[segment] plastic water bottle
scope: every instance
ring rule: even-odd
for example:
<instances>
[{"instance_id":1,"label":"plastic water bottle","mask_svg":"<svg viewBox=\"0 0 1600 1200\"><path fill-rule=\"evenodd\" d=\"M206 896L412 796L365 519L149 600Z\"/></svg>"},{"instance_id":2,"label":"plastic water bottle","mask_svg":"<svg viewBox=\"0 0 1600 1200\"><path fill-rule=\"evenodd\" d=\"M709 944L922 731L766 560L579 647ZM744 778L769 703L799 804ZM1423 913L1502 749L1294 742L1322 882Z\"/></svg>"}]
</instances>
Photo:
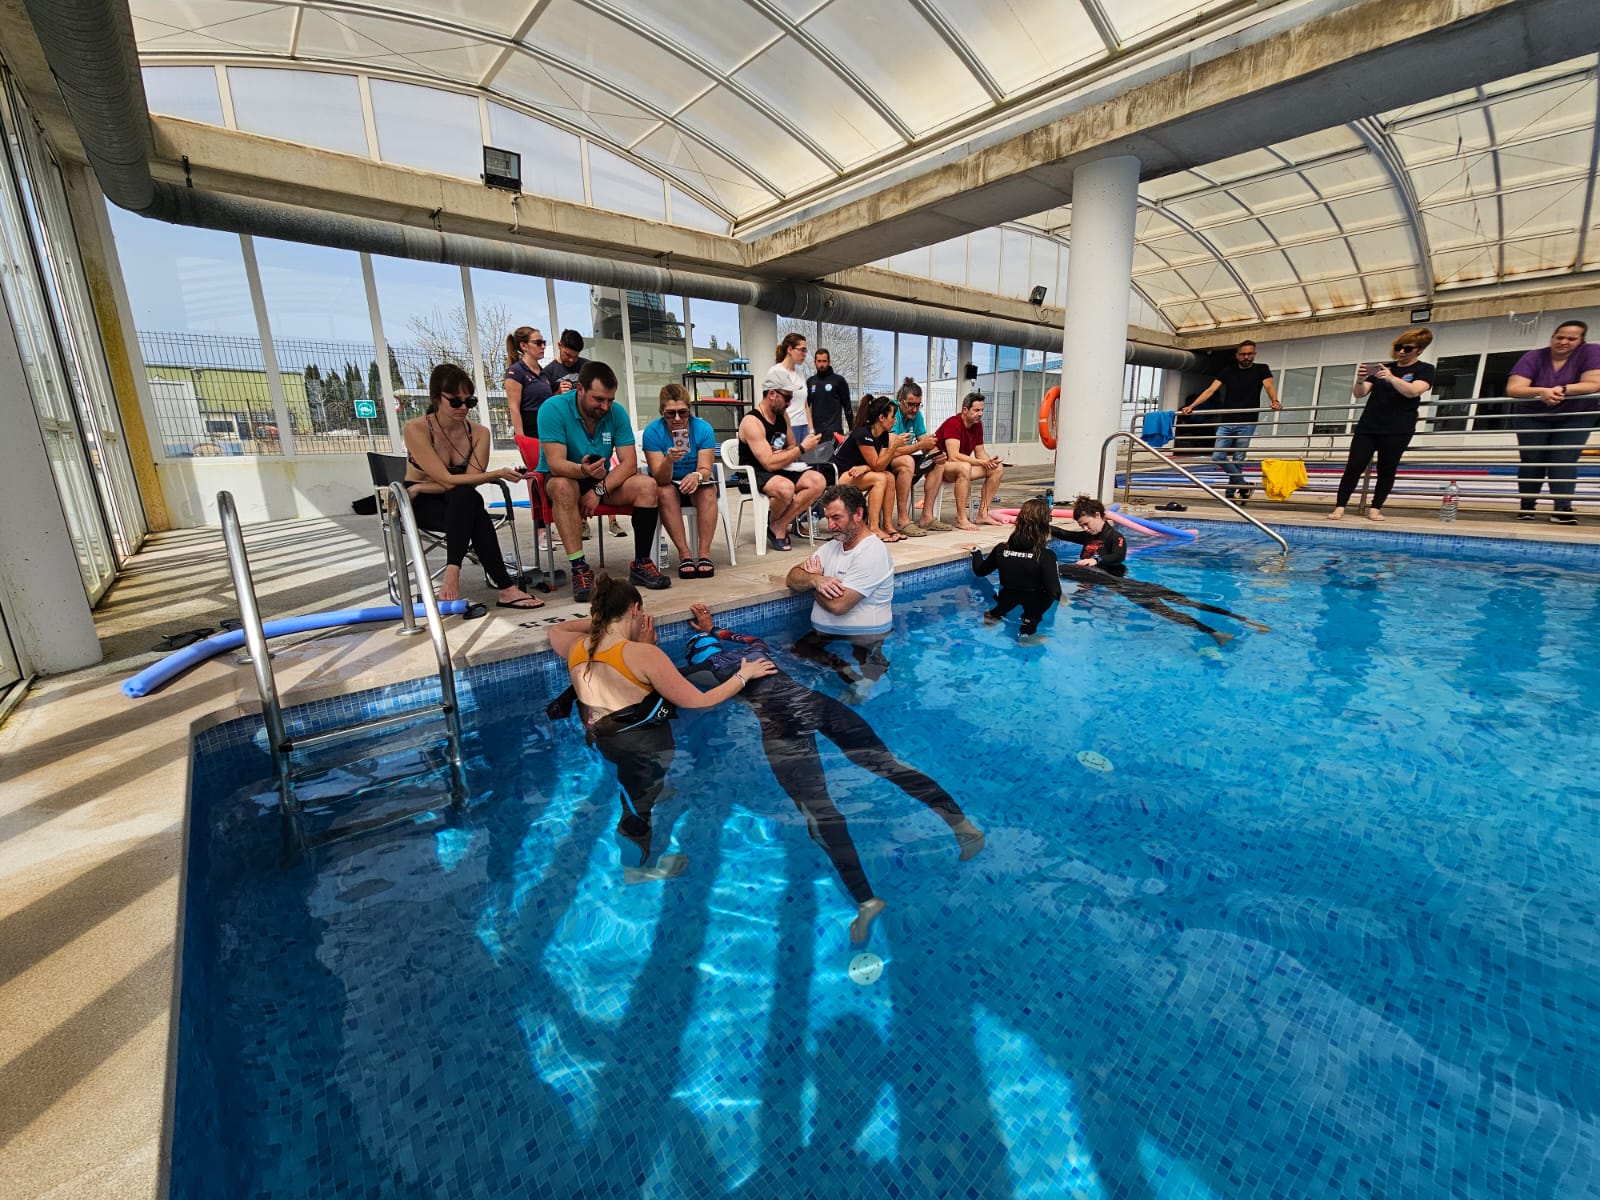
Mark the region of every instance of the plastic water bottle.
<instances>
[{"instance_id":1,"label":"plastic water bottle","mask_svg":"<svg viewBox=\"0 0 1600 1200\"><path fill-rule=\"evenodd\" d=\"M1452 480L1445 490L1440 509L1439 518L1441 522L1451 523L1456 521L1459 507L1460 491L1456 482Z\"/></svg>"}]
</instances>

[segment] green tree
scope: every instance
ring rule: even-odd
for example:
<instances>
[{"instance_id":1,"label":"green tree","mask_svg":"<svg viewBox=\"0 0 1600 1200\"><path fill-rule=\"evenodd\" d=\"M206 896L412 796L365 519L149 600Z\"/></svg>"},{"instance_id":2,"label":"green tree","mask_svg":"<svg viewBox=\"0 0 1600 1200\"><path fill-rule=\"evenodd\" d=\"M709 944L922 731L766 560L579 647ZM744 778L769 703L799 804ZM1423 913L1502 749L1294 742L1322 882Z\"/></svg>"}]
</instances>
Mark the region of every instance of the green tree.
<instances>
[{"instance_id":1,"label":"green tree","mask_svg":"<svg viewBox=\"0 0 1600 1200\"><path fill-rule=\"evenodd\" d=\"M367 396L376 403L381 401L383 397L382 383L377 362L374 358L370 363L367 376Z\"/></svg>"}]
</instances>

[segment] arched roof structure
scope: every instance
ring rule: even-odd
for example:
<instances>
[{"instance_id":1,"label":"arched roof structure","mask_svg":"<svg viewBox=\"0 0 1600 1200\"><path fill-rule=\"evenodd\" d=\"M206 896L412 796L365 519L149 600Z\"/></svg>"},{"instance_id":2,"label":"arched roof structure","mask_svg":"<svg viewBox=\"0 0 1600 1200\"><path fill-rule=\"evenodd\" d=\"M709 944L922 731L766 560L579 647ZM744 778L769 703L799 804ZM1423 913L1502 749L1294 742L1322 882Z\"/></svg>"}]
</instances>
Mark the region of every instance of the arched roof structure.
<instances>
[{"instance_id":1,"label":"arched roof structure","mask_svg":"<svg viewBox=\"0 0 1600 1200\"><path fill-rule=\"evenodd\" d=\"M1145 62L1226 51L1230 39L1267 22L1286 28L1347 6L1348 0L1240 1L1204 6L1185 0L1011 0L732 0L689 6L661 0L130 0L138 51L145 66L289 67L439 88L533 117L674 188L654 218L736 232L822 195L870 192L874 179L921 155L952 154L1025 108L1059 100ZM1452 291L1587 271L1599 266L1595 54L1367 117L1145 182L1141 185L1134 281L1139 306L1174 332L1190 333L1429 301ZM1070 244L1069 206L1008 222ZM971 273L1005 295L1012 269L997 262ZM955 237L969 247L1001 245L999 228ZM879 264L917 274L915 253ZM927 273L937 276L938 244Z\"/></svg>"}]
</instances>

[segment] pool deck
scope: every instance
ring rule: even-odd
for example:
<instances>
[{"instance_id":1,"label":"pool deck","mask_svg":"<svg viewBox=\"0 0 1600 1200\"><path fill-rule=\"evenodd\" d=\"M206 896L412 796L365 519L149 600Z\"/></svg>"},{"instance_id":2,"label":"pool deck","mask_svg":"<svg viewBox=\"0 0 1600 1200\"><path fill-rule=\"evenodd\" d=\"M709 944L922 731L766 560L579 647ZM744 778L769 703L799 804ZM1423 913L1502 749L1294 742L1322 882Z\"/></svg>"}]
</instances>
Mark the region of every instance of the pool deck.
<instances>
[{"instance_id":1,"label":"pool deck","mask_svg":"<svg viewBox=\"0 0 1600 1200\"><path fill-rule=\"evenodd\" d=\"M155 534L130 562L95 614L106 659L92 668L38 681L0 728L0 1094L0 1196L86 1199L165 1195L163 1115L168 1108L190 743L194 731L258 710L251 672L228 653L201 665L149 698L130 701L118 689L128 675L160 657L149 649L167 633L212 626L236 612L219 533L214 529ZM350 517L256 525L245 533L261 606L268 618L382 602L383 562L375 518ZM284 706L434 673L429 639L396 637L390 625L371 625L275 642L275 670ZM698 601L722 610L786 594L781 574L805 555L802 541L791 554L755 556L745 533L739 567L729 567L719 540L715 580L683 582L647 598L650 611L670 620ZM1440 525L1433 510L1394 505L1380 526L1351 511L1345 528L1593 544L1600 536L1593 517L1577 528L1515 523L1504 515ZM462 667L534 653L548 644L538 624L492 607L486 620L447 622L453 659ZM994 537L957 532L901 542L893 551L898 570L909 570L962 557L962 546ZM1250 510L1271 525L1326 525L1323 507L1298 509L1258 499ZM532 617L539 623L579 614L565 589ZM1151 514L1170 522L1232 517L1213 503L1192 503L1187 514ZM1007 482L1001 504L1036 493L1042 470ZM468 598L493 600L469 566L465 579ZM611 565L626 561L630 542L608 539Z\"/></svg>"}]
</instances>

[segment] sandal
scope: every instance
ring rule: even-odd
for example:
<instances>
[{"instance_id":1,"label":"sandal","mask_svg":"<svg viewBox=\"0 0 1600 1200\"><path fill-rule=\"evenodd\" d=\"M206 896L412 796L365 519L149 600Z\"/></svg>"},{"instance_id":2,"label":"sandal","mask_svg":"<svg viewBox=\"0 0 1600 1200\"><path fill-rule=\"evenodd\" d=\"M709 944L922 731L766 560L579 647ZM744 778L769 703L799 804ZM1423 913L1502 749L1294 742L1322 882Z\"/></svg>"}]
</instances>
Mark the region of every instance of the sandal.
<instances>
[{"instance_id":1,"label":"sandal","mask_svg":"<svg viewBox=\"0 0 1600 1200\"><path fill-rule=\"evenodd\" d=\"M879 539L887 544L891 544L901 542L907 540L906 536L897 532L892 531L878 534Z\"/></svg>"},{"instance_id":2,"label":"sandal","mask_svg":"<svg viewBox=\"0 0 1600 1200\"><path fill-rule=\"evenodd\" d=\"M769 548L773 550L787 552L792 550L792 543L787 535L781 538L773 534L769 528L767 535Z\"/></svg>"},{"instance_id":3,"label":"sandal","mask_svg":"<svg viewBox=\"0 0 1600 1200\"><path fill-rule=\"evenodd\" d=\"M714 565L709 558L701 557L695 561L695 576L702 578L708 578L715 576L715 570Z\"/></svg>"},{"instance_id":4,"label":"sandal","mask_svg":"<svg viewBox=\"0 0 1600 1200\"><path fill-rule=\"evenodd\" d=\"M507 601L496 601L496 607L498 608L522 611L530 611L544 607L544 601L530 595Z\"/></svg>"},{"instance_id":5,"label":"sandal","mask_svg":"<svg viewBox=\"0 0 1600 1200\"><path fill-rule=\"evenodd\" d=\"M679 579L691 579L695 578L697 574L696 567L696 560L688 557L682 557L677 572Z\"/></svg>"},{"instance_id":6,"label":"sandal","mask_svg":"<svg viewBox=\"0 0 1600 1200\"><path fill-rule=\"evenodd\" d=\"M907 537L924 537L929 535L928 530L924 529L914 522L908 522L898 527L898 531L903 535Z\"/></svg>"}]
</instances>

